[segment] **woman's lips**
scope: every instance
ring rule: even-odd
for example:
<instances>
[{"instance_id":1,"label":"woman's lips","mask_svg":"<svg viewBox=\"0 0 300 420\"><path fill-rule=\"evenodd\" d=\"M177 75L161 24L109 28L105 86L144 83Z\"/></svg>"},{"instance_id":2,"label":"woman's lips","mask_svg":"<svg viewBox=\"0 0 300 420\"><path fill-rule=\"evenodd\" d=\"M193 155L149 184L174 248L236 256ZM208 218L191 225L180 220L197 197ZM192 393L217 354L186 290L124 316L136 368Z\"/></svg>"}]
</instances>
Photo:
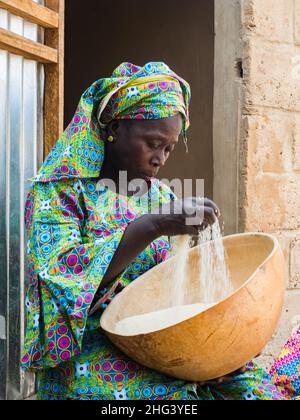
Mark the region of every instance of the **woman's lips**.
<instances>
[{"instance_id":1,"label":"woman's lips","mask_svg":"<svg viewBox=\"0 0 300 420\"><path fill-rule=\"evenodd\" d=\"M156 174L141 174L142 178L149 180L156 176Z\"/></svg>"}]
</instances>

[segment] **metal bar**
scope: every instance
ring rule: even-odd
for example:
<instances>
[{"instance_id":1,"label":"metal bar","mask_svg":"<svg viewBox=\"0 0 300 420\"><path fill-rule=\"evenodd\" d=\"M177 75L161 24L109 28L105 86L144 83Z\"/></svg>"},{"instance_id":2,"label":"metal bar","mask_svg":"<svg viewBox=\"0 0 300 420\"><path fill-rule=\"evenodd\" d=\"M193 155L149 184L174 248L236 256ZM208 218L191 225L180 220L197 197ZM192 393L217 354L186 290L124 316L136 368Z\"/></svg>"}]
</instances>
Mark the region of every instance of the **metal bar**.
<instances>
[{"instance_id":1,"label":"metal bar","mask_svg":"<svg viewBox=\"0 0 300 420\"><path fill-rule=\"evenodd\" d=\"M21 337L21 348L23 347L24 341L25 315L25 295L28 284L28 275L27 252L27 242L25 233L24 216L24 209L27 195L30 185L29 178L36 174L37 168L37 146L39 142L39 125L42 118L38 119L39 114L38 110L39 82L39 78L40 64L34 61L24 60L23 67L23 102L22 106L23 110L22 126L23 128L22 143L20 144L21 154L21 160L20 165L21 171L20 214L20 227L21 265L22 269L20 273L21 276L20 281L21 286L20 291ZM21 381L21 393L23 398L27 398L33 394L35 390L33 375L26 374ZM38 30L37 26L24 21L24 36L34 40L38 38Z\"/></svg>"},{"instance_id":2,"label":"metal bar","mask_svg":"<svg viewBox=\"0 0 300 420\"><path fill-rule=\"evenodd\" d=\"M58 53L56 49L43 45L37 42L32 41L5 29L0 28L0 48L8 51L14 54L22 56L28 59L33 60L44 63L58 64Z\"/></svg>"},{"instance_id":3,"label":"metal bar","mask_svg":"<svg viewBox=\"0 0 300 420\"><path fill-rule=\"evenodd\" d=\"M6 113L7 91L8 56L8 55L5 51L0 51L0 180L0 264L1 269L0 280L0 311L1 323L0 346L0 400L5 400L6 398L7 355L7 308L8 304L7 299L7 236L6 211L7 200L6 193L6 187L7 179L6 175L7 171L7 163L6 159L7 151L7 134ZM2 24L6 23L7 16L5 12L0 11L0 23Z\"/></svg>"},{"instance_id":4,"label":"metal bar","mask_svg":"<svg viewBox=\"0 0 300 420\"><path fill-rule=\"evenodd\" d=\"M19 362L20 358L20 334L21 328L20 305L22 264L21 255L22 250L20 242L20 223L21 219L20 215L21 181L21 148L23 132L22 133L23 108L22 104L23 90L23 58L15 55L10 55L9 62L8 101L7 105L8 119L8 135L10 139L10 148L8 157L9 167L9 184L7 194L9 202L9 211L8 215L9 227L9 259L8 266L9 276L8 299L9 303L8 314L8 335L9 339L8 354L7 399L12 400L19 399L21 392L21 383ZM19 33L23 33L23 21L20 17L10 16L10 27L9 29Z\"/></svg>"},{"instance_id":5,"label":"metal bar","mask_svg":"<svg viewBox=\"0 0 300 420\"><path fill-rule=\"evenodd\" d=\"M6 9L8 11L29 21L46 28L58 29L58 23L59 19L58 14L54 11L48 8L43 6L36 3L31 0L0 0L0 8Z\"/></svg>"}]
</instances>

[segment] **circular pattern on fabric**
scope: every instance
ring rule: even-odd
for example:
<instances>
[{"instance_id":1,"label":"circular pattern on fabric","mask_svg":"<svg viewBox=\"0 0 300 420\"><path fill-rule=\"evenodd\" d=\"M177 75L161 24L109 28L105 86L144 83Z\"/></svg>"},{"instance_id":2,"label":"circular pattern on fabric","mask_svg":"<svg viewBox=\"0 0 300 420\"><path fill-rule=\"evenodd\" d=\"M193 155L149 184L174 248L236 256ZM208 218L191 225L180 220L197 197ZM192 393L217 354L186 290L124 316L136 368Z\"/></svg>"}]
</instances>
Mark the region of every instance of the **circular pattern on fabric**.
<instances>
[{"instance_id":1,"label":"circular pattern on fabric","mask_svg":"<svg viewBox=\"0 0 300 420\"><path fill-rule=\"evenodd\" d=\"M99 257L98 256L95 260L95 265L99 265L101 262L101 258Z\"/></svg>"},{"instance_id":2,"label":"circular pattern on fabric","mask_svg":"<svg viewBox=\"0 0 300 420\"><path fill-rule=\"evenodd\" d=\"M25 363L27 363L29 361L29 357L28 352L26 355L25 353L22 359L22 362Z\"/></svg>"},{"instance_id":3,"label":"circular pattern on fabric","mask_svg":"<svg viewBox=\"0 0 300 420\"><path fill-rule=\"evenodd\" d=\"M115 379L115 381L119 383L124 381L124 375L122 374L117 374L114 379Z\"/></svg>"},{"instance_id":4,"label":"circular pattern on fabric","mask_svg":"<svg viewBox=\"0 0 300 420\"><path fill-rule=\"evenodd\" d=\"M65 336L61 337L58 341L58 347L62 350L64 350L70 346L70 340L68 336Z\"/></svg>"},{"instance_id":5,"label":"circular pattern on fabric","mask_svg":"<svg viewBox=\"0 0 300 420\"><path fill-rule=\"evenodd\" d=\"M141 263L137 263L133 266L133 270L136 271L137 271L141 270L142 266L142 264Z\"/></svg>"},{"instance_id":6,"label":"circular pattern on fabric","mask_svg":"<svg viewBox=\"0 0 300 420\"><path fill-rule=\"evenodd\" d=\"M96 189L95 184L91 183L87 183L86 185L89 192L94 192Z\"/></svg>"},{"instance_id":7,"label":"circular pattern on fabric","mask_svg":"<svg viewBox=\"0 0 300 420\"><path fill-rule=\"evenodd\" d=\"M143 396L147 398L149 398L152 394L151 388L149 387L145 387L144 389L143 387L142 394Z\"/></svg>"},{"instance_id":8,"label":"circular pattern on fabric","mask_svg":"<svg viewBox=\"0 0 300 420\"><path fill-rule=\"evenodd\" d=\"M60 358L63 360L67 360L71 358L71 353L69 351L65 351L61 353Z\"/></svg>"},{"instance_id":9,"label":"circular pattern on fabric","mask_svg":"<svg viewBox=\"0 0 300 420\"><path fill-rule=\"evenodd\" d=\"M128 370L133 371L137 371L138 369L138 365L135 363L131 361L130 360L127 364Z\"/></svg>"},{"instance_id":10,"label":"circular pattern on fabric","mask_svg":"<svg viewBox=\"0 0 300 420\"><path fill-rule=\"evenodd\" d=\"M58 297L60 294L60 290L56 288L54 290L53 288L53 293L55 297Z\"/></svg>"},{"instance_id":11,"label":"circular pattern on fabric","mask_svg":"<svg viewBox=\"0 0 300 420\"><path fill-rule=\"evenodd\" d=\"M166 90L168 87L168 82L159 82L159 87L164 90Z\"/></svg>"},{"instance_id":12,"label":"circular pattern on fabric","mask_svg":"<svg viewBox=\"0 0 300 420\"><path fill-rule=\"evenodd\" d=\"M59 232L55 232L53 235L53 236L55 240L59 240L61 235L60 234Z\"/></svg>"},{"instance_id":13,"label":"circular pattern on fabric","mask_svg":"<svg viewBox=\"0 0 300 420\"><path fill-rule=\"evenodd\" d=\"M91 153L91 159L95 161L97 159L97 155L96 151L92 150Z\"/></svg>"},{"instance_id":14,"label":"circular pattern on fabric","mask_svg":"<svg viewBox=\"0 0 300 420\"><path fill-rule=\"evenodd\" d=\"M52 246L50 245L46 245L42 247L42 251L46 254L49 254L52 250Z\"/></svg>"},{"instance_id":15,"label":"circular pattern on fabric","mask_svg":"<svg viewBox=\"0 0 300 420\"><path fill-rule=\"evenodd\" d=\"M67 329L66 326L62 325L64 326L59 327L58 329L58 333L61 335L65 335L67 333Z\"/></svg>"},{"instance_id":16,"label":"circular pattern on fabric","mask_svg":"<svg viewBox=\"0 0 300 420\"><path fill-rule=\"evenodd\" d=\"M72 291L71 293L70 291L66 293L66 296L68 300L72 300L73 298L73 296Z\"/></svg>"},{"instance_id":17,"label":"circular pattern on fabric","mask_svg":"<svg viewBox=\"0 0 300 420\"><path fill-rule=\"evenodd\" d=\"M42 243L46 243L50 241L51 239L51 235L49 233L45 233L41 235L40 239Z\"/></svg>"},{"instance_id":18,"label":"circular pattern on fabric","mask_svg":"<svg viewBox=\"0 0 300 420\"><path fill-rule=\"evenodd\" d=\"M90 303L91 303L93 299L93 295L91 293L87 293L84 298L85 303L89 304Z\"/></svg>"},{"instance_id":19,"label":"circular pattern on fabric","mask_svg":"<svg viewBox=\"0 0 300 420\"><path fill-rule=\"evenodd\" d=\"M69 171L70 170L69 167L64 165L64 166L61 167L61 172L65 174L67 174Z\"/></svg>"},{"instance_id":20,"label":"circular pattern on fabric","mask_svg":"<svg viewBox=\"0 0 300 420\"><path fill-rule=\"evenodd\" d=\"M40 360L41 356L40 352L38 351L36 351L33 356L33 361L37 361Z\"/></svg>"},{"instance_id":21,"label":"circular pattern on fabric","mask_svg":"<svg viewBox=\"0 0 300 420\"><path fill-rule=\"evenodd\" d=\"M124 371L126 367L126 366L125 362L122 361L118 361L113 364L113 369L116 371Z\"/></svg>"},{"instance_id":22,"label":"circular pattern on fabric","mask_svg":"<svg viewBox=\"0 0 300 420\"><path fill-rule=\"evenodd\" d=\"M154 390L155 394L159 396L162 396L167 394L167 389L166 387L162 385L159 385L154 388Z\"/></svg>"},{"instance_id":23,"label":"circular pattern on fabric","mask_svg":"<svg viewBox=\"0 0 300 420\"><path fill-rule=\"evenodd\" d=\"M108 252L104 255L104 259L105 263L110 264L111 261L113 257L113 253L112 252Z\"/></svg>"},{"instance_id":24,"label":"circular pattern on fabric","mask_svg":"<svg viewBox=\"0 0 300 420\"><path fill-rule=\"evenodd\" d=\"M59 265L59 268L60 272L64 273L68 270L67 269L65 266L66 265Z\"/></svg>"},{"instance_id":25,"label":"circular pattern on fabric","mask_svg":"<svg viewBox=\"0 0 300 420\"><path fill-rule=\"evenodd\" d=\"M80 115L76 114L78 115L75 115L74 120L75 124L79 124L81 120Z\"/></svg>"},{"instance_id":26,"label":"circular pattern on fabric","mask_svg":"<svg viewBox=\"0 0 300 420\"><path fill-rule=\"evenodd\" d=\"M52 338L53 337L55 332L53 331L55 330L50 330L47 334L48 338Z\"/></svg>"},{"instance_id":27,"label":"circular pattern on fabric","mask_svg":"<svg viewBox=\"0 0 300 420\"><path fill-rule=\"evenodd\" d=\"M51 340L48 344L48 350L50 350L50 351L54 349L55 347L55 343L52 341Z\"/></svg>"},{"instance_id":28,"label":"circular pattern on fabric","mask_svg":"<svg viewBox=\"0 0 300 420\"><path fill-rule=\"evenodd\" d=\"M65 307L68 305L67 300L66 301L65 296L64 298L63 296L59 298L59 301L62 306Z\"/></svg>"},{"instance_id":29,"label":"circular pattern on fabric","mask_svg":"<svg viewBox=\"0 0 300 420\"><path fill-rule=\"evenodd\" d=\"M102 369L106 372L110 371L111 369L111 364L109 362L105 362L102 366Z\"/></svg>"},{"instance_id":30,"label":"circular pattern on fabric","mask_svg":"<svg viewBox=\"0 0 300 420\"><path fill-rule=\"evenodd\" d=\"M83 258L83 261L85 265L88 265L90 261L89 257L87 256Z\"/></svg>"},{"instance_id":31,"label":"circular pattern on fabric","mask_svg":"<svg viewBox=\"0 0 300 420\"><path fill-rule=\"evenodd\" d=\"M67 262L67 263L69 267L73 267L77 264L78 260L78 258L76 254L72 254L68 257Z\"/></svg>"}]
</instances>

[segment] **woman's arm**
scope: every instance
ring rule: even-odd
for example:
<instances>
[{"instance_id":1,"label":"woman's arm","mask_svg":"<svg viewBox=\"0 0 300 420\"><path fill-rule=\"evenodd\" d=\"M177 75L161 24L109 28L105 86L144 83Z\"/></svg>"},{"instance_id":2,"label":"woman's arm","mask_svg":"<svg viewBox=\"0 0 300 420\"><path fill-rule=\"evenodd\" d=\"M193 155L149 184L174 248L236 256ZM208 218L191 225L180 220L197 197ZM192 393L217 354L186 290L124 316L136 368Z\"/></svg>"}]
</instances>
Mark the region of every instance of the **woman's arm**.
<instances>
[{"instance_id":1,"label":"woman's arm","mask_svg":"<svg viewBox=\"0 0 300 420\"><path fill-rule=\"evenodd\" d=\"M114 255L112 260L103 278L99 289L107 287L136 257L138 255L152 242L160 236L161 236L157 229L152 217L147 214L130 223L126 229L118 248Z\"/></svg>"},{"instance_id":2,"label":"woman's arm","mask_svg":"<svg viewBox=\"0 0 300 420\"><path fill-rule=\"evenodd\" d=\"M187 234L193 235L197 235L199 226L186 225L186 219L191 216L191 211L202 208L204 219L208 224L213 224L219 215L219 211L216 205L210 200L200 200L196 207L194 202L192 203L189 198L184 200L177 200L172 203L167 204L168 211L164 215L163 206L161 208L161 214L148 214L141 217L134 221L127 227L118 247L108 268L103 278L99 288L100 290L106 287L154 240L164 235L171 236Z\"/></svg>"}]
</instances>

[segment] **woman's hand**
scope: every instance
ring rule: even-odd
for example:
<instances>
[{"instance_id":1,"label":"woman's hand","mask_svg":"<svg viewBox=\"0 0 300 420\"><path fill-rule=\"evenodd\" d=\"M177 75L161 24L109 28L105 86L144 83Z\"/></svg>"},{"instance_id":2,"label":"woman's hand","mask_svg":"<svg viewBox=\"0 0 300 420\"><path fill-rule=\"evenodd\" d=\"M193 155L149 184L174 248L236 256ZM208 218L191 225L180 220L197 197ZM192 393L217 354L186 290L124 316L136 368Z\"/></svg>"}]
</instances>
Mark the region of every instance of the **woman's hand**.
<instances>
[{"instance_id":1,"label":"woman's hand","mask_svg":"<svg viewBox=\"0 0 300 420\"><path fill-rule=\"evenodd\" d=\"M155 212L160 214L151 214L151 218L159 236L172 236L188 234L194 236L198 235L199 230L204 230L207 226L215 223L220 216L220 212L216 204L212 200L205 198L206 199L191 197L182 200L178 200L165 204L158 208Z\"/></svg>"},{"instance_id":2,"label":"woman's hand","mask_svg":"<svg viewBox=\"0 0 300 420\"><path fill-rule=\"evenodd\" d=\"M216 385L216 384L220 385L224 383L228 383L233 381L233 376L239 374L243 374L247 371L247 367L243 367L234 372L229 375L224 376L213 380L204 382L200 382L200 386L209 385Z\"/></svg>"},{"instance_id":3,"label":"woman's hand","mask_svg":"<svg viewBox=\"0 0 300 420\"><path fill-rule=\"evenodd\" d=\"M202 386L207 385L211 385L227 383L231 382L234 380L234 376L240 374L244 374L249 369L245 366L241 368L230 374L213 380L205 382L200 382L201 387ZM261 356L261 353L254 358L255 359Z\"/></svg>"},{"instance_id":4,"label":"woman's hand","mask_svg":"<svg viewBox=\"0 0 300 420\"><path fill-rule=\"evenodd\" d=\"M220 215L219 209L211 200L207 199L193 198L193 197L182 200L178 200L164 205L158 208L155 214L147 214L135 220L129 224L117 249L101 283L100 289L108 286L122 271L131 262L152 242L161 236L174 236L183 234L198 235L200 228L204 229L209 224L213 224ZM190 225L186 224L187 220L192 217L195 219L195 225ZM203 216L203 220L197 217L197 213Z\"/></svg>"}]
</instances>

